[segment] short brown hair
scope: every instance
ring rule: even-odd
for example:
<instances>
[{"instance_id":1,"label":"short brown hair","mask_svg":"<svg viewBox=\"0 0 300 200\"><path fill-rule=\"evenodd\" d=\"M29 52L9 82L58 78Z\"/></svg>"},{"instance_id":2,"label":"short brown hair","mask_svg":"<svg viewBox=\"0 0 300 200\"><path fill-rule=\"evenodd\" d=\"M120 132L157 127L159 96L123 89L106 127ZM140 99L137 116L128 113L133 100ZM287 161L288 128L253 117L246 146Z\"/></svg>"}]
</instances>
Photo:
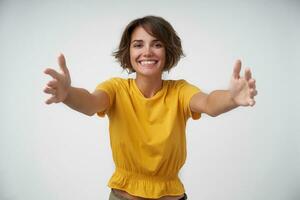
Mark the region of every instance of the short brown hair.
<instances>
[{"instance_id":1,"label":"short brown hair","mask_svg":"<svg viewBox=\"0 0 300 200\"><path fill-rule=\"evenodd\" d=\"M128 24L123 33L121 39L118 50L112 53L113 55L121 65L123 69L127 69L131 72L135 72L131 65L130 58L130 50L131 36L135 28L139 26L143 27L149 34L161 41L164 45L166 52L166 60L165 65L163 71L169 71L172 67L176 66L182 56L184 56L181 44L181 40L178 36L176 32L171 25L171 24L161 17L155 16L144 16L146 17L139 18L132 21Z\"/></svg>"}]
</instances>

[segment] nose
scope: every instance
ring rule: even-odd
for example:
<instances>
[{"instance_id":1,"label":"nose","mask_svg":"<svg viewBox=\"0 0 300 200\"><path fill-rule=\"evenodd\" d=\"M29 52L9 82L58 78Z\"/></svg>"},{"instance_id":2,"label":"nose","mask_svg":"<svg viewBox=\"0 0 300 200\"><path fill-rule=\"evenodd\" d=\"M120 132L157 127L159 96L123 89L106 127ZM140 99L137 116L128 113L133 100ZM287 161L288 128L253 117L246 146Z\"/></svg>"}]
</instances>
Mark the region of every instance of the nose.
<instances>
[{"instance_id":1,"label":"nose","mask_svg":"<svg viewBox=\"0 0 300 200\"><path fill-rule=\"evenodd\" d=\"M153 54L151 46L145 46L144 55L146 57L151 57Z\"/></svg>"}]
</instances>

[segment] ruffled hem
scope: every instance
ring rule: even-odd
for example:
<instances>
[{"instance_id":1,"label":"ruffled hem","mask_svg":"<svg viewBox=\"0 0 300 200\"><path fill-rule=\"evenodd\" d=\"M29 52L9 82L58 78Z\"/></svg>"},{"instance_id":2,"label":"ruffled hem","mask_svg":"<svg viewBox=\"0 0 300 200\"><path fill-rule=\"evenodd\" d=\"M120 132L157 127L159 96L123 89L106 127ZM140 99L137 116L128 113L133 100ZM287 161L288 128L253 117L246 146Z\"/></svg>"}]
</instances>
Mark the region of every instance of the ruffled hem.
<instances>
[{"instance_id":1,"label":"ruffled hem","mask_svg":"<svg viewBox=\"0 0 300 200\"><path fill-rule=\"evenodd\" d=\"M108 184L108 187L122 190L132 195L141 197L146 198L152 198L154 199L169 195L172 196L181 195L185 193L184 187L177 175L165 177L157 176L149 176L132 172L127 171L123 169L116 169Z\"/></svg>"}]
</instances>

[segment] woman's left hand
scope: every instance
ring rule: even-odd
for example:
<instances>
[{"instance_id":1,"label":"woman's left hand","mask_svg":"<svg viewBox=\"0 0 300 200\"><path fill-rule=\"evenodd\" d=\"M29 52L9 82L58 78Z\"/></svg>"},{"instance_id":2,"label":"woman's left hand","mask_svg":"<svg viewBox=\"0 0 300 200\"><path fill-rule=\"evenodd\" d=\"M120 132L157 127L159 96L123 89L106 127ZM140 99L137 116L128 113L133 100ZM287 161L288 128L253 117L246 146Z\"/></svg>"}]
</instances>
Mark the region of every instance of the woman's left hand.
<instances>
[{"instance_id":1,"label":"woman's left hand","mask_svg":"<svg viewBox=\"0 0 300 200\"><path fill-rule=\"evenodd\" d=\"M250 69L248 67L245 71L244 77L240 77L241 65L242 65L240 60L237 60L234 67L232 78L231 78L229 90L232 98L235 103L239 106L254 106L255 102L254 97L257 95L256 84L255 80L252 77Z\"/></svg>"}]
</instances>

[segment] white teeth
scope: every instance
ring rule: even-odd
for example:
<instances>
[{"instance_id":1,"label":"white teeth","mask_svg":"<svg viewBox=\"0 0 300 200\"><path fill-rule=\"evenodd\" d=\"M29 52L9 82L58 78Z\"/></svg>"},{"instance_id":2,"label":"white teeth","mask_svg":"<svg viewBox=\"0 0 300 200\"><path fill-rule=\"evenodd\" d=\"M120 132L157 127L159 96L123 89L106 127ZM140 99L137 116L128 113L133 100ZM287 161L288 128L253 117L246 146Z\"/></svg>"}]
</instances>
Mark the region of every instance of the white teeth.
<instances>
[{"instance_id":1,"label":"white teeth","mask_svg":"<svg viewBox=\"0 0 300 200\"><path fill-rule=\"evenodd\" d=\"M157 62L155 61L141 61L140 63L143 65L155 64Z\"/></svg>"}]
</instances>

